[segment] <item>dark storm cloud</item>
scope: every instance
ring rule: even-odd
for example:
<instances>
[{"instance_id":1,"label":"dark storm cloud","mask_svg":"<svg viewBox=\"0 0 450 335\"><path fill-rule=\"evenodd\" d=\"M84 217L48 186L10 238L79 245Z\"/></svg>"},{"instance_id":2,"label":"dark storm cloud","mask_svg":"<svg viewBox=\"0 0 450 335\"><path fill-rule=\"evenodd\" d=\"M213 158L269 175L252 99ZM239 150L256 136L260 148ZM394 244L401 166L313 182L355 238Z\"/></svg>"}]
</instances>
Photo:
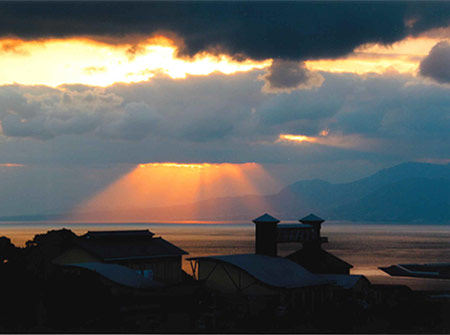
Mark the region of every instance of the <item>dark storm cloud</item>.
<instances>
[{"instance_id":1,"label":"dark storm cloud","mask_svg":"<svg viewBox=\"0 0 450 335\"><path fill-rule=\"evenodd\" d=\"M424 76L429 77L440 83L450 83L450 42L444 41L435 45L432 49L427 57L423 59L420 65L420 74Z\"/></svg>"},{"instance_id":2,"label":"dark storm cloud","mask_svg":"<svg viewBox=\"0 0 450 335\"><path fill-rule=\"evenodd\" d=\"M295 61L285 60L275 60L267 72L262 78L265 80L265 84L262 89L264 93L289 93L297 89L309 89L320 86L323 82L323 77L319 74L308 70L303 62L299 63Z\"/></svg>"},{"instance_id":3,"label":"dark storm cloud","mask_svg":"<svg viewBox=\"0 0 450 335\"><path fill-rule=\"evenodd\" d=\"M149 35L163 31L172 33L184 39L183 53L191 55L204 50L221 50L236 56L243 55L256 59L276 58L291 59L306 59L338 57L350 52L357 46L365 43L376 42L388 44L399 40L410 34L417 34L432 28L444 27L450 25L450 2L260 2L256 1L248 2L233 1L223 2L129 2L0 2L0 36L14 36L30 39L44 37L63 37L85 35L94 35L106 41L112 37L121 38L131 35Z\"/></svg>"}]
</instances>

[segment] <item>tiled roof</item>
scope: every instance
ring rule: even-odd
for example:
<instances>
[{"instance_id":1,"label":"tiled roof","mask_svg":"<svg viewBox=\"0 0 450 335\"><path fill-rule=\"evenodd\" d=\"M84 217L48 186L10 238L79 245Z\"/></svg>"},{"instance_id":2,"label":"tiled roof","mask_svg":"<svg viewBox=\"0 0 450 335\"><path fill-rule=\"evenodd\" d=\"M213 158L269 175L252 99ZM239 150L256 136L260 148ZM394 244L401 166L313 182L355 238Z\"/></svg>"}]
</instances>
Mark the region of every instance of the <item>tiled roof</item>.
<instances>
[{"instance_id":1,"label":"tiled roof","mask_svg":"<svg viewBox=\"0 0 450 335\"><path fill-rule=\"evenodd\" d=\"M146 231L147 233L132 231L122 231L121 233L101 232L90 232L76 240L78 246L104 261L142 259L164 257L180 256L188 253L160 237L157 238L153 237L153 233Z\"/></svg>"}]
</instances>

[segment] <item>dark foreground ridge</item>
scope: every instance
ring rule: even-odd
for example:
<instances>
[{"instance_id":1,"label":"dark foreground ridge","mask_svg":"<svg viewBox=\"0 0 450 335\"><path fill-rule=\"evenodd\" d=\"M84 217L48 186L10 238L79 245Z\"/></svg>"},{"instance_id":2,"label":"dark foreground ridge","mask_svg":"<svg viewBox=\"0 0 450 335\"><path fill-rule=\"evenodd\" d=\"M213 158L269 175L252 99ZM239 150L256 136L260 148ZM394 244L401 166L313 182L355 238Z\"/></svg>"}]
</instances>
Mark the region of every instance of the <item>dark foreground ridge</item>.
<instances>
[{"instance_id":1,"label":"dark foreground ridge","mask_svg":"<svg viewBox=\"0 0 450 335\"><path fill-rule=\"evenodd\" d=\"M283 333L450 333L450 292L419 292L400 285L373 285L362 275L349 274L352 265L322 249L321 245L328 239L320 235L322 219L314 215L305 216L298 224L281 224L272 216L265 214L255 220L255 254L218 255L188 258L192 267L192 276L182 270L182 258L187 252L147 230L89 232L79 237L67 229L50 231L36 236L22 248L15 247L7 237L0 237L0 270L2 303L0 310L0 332L5 333ZM277 255L277 244L293 241L302 243L302 248L284 258Z\"/></svg>"}]
</instances>

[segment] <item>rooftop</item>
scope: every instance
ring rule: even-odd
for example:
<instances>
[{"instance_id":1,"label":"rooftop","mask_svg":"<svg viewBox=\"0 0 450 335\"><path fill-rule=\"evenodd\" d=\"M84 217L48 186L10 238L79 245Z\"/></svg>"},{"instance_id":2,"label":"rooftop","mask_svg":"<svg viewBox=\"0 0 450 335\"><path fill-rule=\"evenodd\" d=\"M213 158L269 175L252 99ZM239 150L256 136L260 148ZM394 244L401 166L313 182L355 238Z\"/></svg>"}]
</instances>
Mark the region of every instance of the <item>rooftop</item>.
<instances>
[{"instance_id":1,"label":"rooftop","mask_svg":"<svg viewBox=\"0 0 450 335\"><path fill-rule=\"evenodd\" d=\"M152 233L147 230L145 231L137 231L105 232L90 232L76 240L77 245L88 252L104 261L143 259L179 256L188 254L188 253L160 237L155 238Z\"/></svg>"},{"instance_id":2,"label":"rooftop","mask_svg":"<svg viewBox=\"0 0 450 335\"><path fill-rule=\"evenodd\" d=\"M285 257L299 264L310 270L321 268L321 266L326 266L331 263L338 266L349 269L354 267L340 258L330 253L323 249L315 250L301 249Z\"/></svg>"},{"instance_id":3,"label":"rooftop","mask_svg":"<svg viewBox=\"0 0 450 335\"><path fill-rule=\"evenodd\" d=\"M89 231L84 235L82 236L88 239L99 238L120 238L124 237L128 238L133 237L138 238L136 237L150 238L154 236L155 234L148 230L114 230L110 231Z\"/></svg>"},{"instance_id":4,"label":"rooftop","mask_svg":"<svg viewBox=\"0 0 450 335\"><path fill-rule=\"evenodd\" d=\"M208 260L226 263L236 266L250 275L259 281L270 286L285 288L294 288L327 284L329 282L313 274L301 266L287 259L279 257L273 257L257 254L239 254L233 255L210 256L191 258L187 260Z\"/></svg>"},{"instance_id":5,"label":"rooftop","mask_svg":"<svg viewBox=\"0 0 450 335\"><path fill-rule=\"evenodd\" d=\"M253 220L254 223L279 223L280 221L267 213L266 213L261 216Z\"/></svg>"},{"instance_id":6,"label":"rooftop","mask_svg":"<svg viewBox=\"0 0 450 335\"><path fill-rule=\"evenodd\" d=\"M308 215L299 220L301 222L308 222L312 223L319 222L321 223L325 221L325 220L319 217L312 213Z\"/></svg>"}]
</instances>

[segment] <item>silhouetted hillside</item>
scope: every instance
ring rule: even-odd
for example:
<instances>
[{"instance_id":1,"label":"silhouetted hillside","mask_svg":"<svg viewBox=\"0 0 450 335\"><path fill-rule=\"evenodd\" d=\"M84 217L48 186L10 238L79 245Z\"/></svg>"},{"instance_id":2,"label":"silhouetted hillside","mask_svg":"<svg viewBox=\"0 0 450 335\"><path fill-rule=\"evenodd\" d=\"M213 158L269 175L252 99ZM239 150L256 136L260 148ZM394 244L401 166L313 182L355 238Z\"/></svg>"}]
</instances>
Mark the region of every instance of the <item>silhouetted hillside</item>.
<instances>
[{"instance_id":1,"label":"silhouetted hillside","mask_svg":"<svg viewBox=\"0 0 450 335\"><path fill-rule=\"evenodd\" d=\"M379 188L353 203L336 208L332 216L342 219L355 220L375 221L379 220L390 221L448 221L450 218L450 181L445 179L412 178L414 179L405 179L394 183L390 183Z\"/></svg>"},{"instance_id":2,"label":"silhouetted hillside","mask_svg":"<svg viewBox=\"0 0 450 335\"><path fill-rule=\"evenodd\" d=\"M333 184L319 180L300 181L286 187L278 194L273 197L273 202L282 215L288 215L302 209L302 214L309 211L317 212L334 219L346 219L379 221L392 220L433 220L444 221L449 219L449 197L450 165L437 165L425 163L415 163L411 162L384 169L368 177L349 183Z\"/></svg>"}]
</instances>

